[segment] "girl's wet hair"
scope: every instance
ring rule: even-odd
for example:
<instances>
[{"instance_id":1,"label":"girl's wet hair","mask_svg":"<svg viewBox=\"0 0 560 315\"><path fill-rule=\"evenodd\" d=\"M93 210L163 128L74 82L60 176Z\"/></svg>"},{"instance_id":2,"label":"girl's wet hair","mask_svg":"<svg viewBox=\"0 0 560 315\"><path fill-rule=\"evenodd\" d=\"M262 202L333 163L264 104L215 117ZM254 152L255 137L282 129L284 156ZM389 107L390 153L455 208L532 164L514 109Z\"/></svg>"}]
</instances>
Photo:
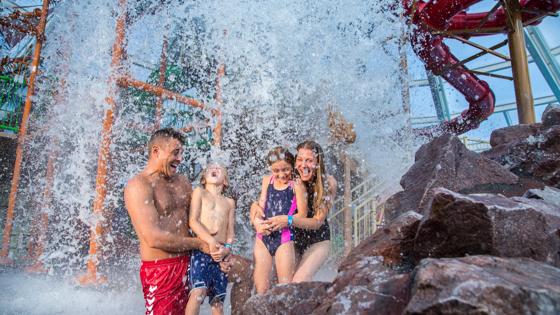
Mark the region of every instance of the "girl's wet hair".
<instances>
[{"instance_id":1,"label":"girl's wet hair","mask_svg":"<svg viewBox=\"0 0 560 315\"><path fill-rule=\"evenodd\" d=\"M284 161L293 167L295 159L294 156L288 149L281 146L277 146L268 152L267 157L267 162L270 167L273 163L283 160Z\"/></svg>"}]
</instances>

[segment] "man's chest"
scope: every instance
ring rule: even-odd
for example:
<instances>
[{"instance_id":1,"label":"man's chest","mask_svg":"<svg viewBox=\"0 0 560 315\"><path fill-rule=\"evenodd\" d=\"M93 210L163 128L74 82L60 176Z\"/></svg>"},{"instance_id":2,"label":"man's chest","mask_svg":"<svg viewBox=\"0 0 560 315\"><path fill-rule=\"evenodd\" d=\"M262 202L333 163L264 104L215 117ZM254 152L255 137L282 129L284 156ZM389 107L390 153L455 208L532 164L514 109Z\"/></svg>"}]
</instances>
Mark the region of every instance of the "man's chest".
<instances>
[{"instance_id":1,"label":"man's chest","mask_svg":"<svg viewBox=\"0 0 560 315\"><path fill-rule=\"evenodd\" d=\"M191 194L189 190L183 185L171 183L157 183L154 187L154 200L156 208L161 215L169 215L178 210L183 212L187 210L190 203Z\"/></svg>"}]
</instances>

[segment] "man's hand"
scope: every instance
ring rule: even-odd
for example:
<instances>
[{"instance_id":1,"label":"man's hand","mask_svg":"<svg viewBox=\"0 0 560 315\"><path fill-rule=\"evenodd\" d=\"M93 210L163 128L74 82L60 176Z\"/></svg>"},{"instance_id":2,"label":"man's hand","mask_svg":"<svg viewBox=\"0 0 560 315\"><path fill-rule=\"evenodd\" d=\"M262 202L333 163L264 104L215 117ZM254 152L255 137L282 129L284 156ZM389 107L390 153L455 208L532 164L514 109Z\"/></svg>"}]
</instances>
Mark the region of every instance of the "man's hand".
<instances>
[{"instance_id":1,"label":"man's hand","mask_svg":"<svg viewBox=\"0 0 560 315\"><path fill-rule=\"evenodd\" d=\"M199 239L200 244L199 246L199 250L204 253L210 255L210 249L209 244Z\"/></svg>"}]
</instances>

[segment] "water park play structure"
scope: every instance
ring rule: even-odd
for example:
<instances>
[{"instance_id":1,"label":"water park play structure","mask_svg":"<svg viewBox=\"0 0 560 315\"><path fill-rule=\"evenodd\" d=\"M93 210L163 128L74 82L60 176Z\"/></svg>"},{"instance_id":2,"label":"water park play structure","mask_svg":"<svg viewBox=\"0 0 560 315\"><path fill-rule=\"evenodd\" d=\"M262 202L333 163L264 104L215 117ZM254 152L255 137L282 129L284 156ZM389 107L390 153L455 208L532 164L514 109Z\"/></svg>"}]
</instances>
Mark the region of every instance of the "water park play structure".
<instances>
[{"instance_id":1,"label":"water park play structure","mask_svg":"<svg viewBox=\"0 0 560 315\"><path fill-rule=\"evenodd\" d=\"M404 13L412 25L410 40L414 50L430 72L440 76L465 96L470 107L459 116L439 125L418 132L433 134L443 131L460 134L475 128L493 112L495 101L491 89L487 83L479 79L477 75L488 75L514 81L518 112L520 123L531 123L535 120L523 30L525 26L538 24L546 16L555 14L560 8L560 0L541 1L533 0L499 0L490 11L482 13L466 13L466 9L481 1L465 0L414 1L404 0L403 5ZM126 69L127 55L126 49L127 31L140 16L129 13L126 0L119 0L118 15L115 30L116 35L112 48L111 68L108 78L107 107L104 116L95 180L95 196L92 207L94 215L103 217L109 214L106 205L114 116L119 109L117 94L122 90L131 89L142 91L157 98L152 126L131 126L147 133L158 128L163 118L163 104L166 99L211 113L213 121L204 121L212 131L210 138L213 146L220 146L222 136L221 81L225 74L225 65L220 62L215 73L214 107L200 100L180 94L164 87L168 65L167 51L169 43L164 39L156 84L136 80ZM0 18L0 25L35 38L32 59L26 56L2 59L2 69L21 69L8 72L12 75L0 78L5 86L10 85L9 93L3 92L2 103L16 103L21 100L15 96L26 88L25 104L12 107L1 106L11 119L1 119L1 128L18 133L16 154L3 234L0 263L7 264L11 262L9 255L20 178L37 73L40 68L41 53L49 10L49 0L43 0L42 8L29 12L15 10L12 14ZM337 216L344 215L346 229L334 232L344 234L344 250L348 249L373 232L381 219L376 210L380 200L376 200L379 191L389 189L369 179L351 188L349 180L345 185L345 195L336 202L331 219L336 220ZM98 263L101 259L100 240L108 228L98 221L91 230L86 274L79 279L82 284L105 282L106 278L98 271ZM32 221L32 229L39 235L29 246L30 263L27 271L45 271L40 258L49 229L49 216L45 211ZM490 54L511 62L513 78L468 69L466 63L486 54ZM47 161L45 182L42 194L43 205L51 203L57 150L54 142ZM482 51L463 60L457 60L443 40L453 38ZM484 36L506 32L508 39L494 46L487 48L469 40L470 36ZM68 97L65 93L67 83L64 76L58 81L57 93L53 97L53 107L61 103ZM495 50L509 44L510 57ZM193 125L186 125L181 128L185 133L194 129ZM160 9L155 6L145 10L143 14ZM163 7L168 5L168 1L161 1ZM16 133L3 133L5 137ZM63 42L60 51L64 55ZM353 211L350 204L357 205Z\"/></svg>"}]
</instances>

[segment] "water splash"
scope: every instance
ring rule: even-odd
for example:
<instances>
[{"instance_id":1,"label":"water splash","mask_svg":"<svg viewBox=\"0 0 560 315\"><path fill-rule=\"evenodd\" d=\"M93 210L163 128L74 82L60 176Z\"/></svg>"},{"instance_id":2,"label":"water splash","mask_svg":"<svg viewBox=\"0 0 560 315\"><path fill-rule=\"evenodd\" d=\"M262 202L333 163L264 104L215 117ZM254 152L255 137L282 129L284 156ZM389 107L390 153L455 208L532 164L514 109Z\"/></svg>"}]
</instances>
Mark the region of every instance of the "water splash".
<instances>
[{"instance_id":1,"label":"water splash","mask_svg":"<svg viewBox=\"0 0 560 315\"><path fill-rule=\"evenodd\" d=\"M253 234L248 222L248 206L258 193L261 176L267 172L264 161L265 153L275 145L284 145L294 148L297 143L308 138L315 139L328 149L327 107L331 106L341 111L356 126L358 142L345 150L357 158L369 172L391 177L411 158L407 140L407 118L402 108L398 44L402 28L397 9L391 11L392 1L316 1L210 1L197 2L169 1L154 10L147 1L130 1L129 6L133 23L127 29L127 55L122 72L144 81L157 82L161 47L165 36L169 42L166 88L200 99L213 108L218 106L214 99L216 72L220 64L226 65L226 75L222 81L224 129L223 145L220 150L211 150L203 144L209 137L203 124L190 137L184 170L193 179L208 159L220 158L229 164L233 195L238 198L236 251L249 254ZM17 224L21 231L30 231L31 219L42 209L50 215L50 222L46 250L42 258L53 274L71 275L84 268L87 255L89 230L101 219L108 232L102 242L105 250L99 265L103 272L121 276L125 287L138 269L137 242L122 201L122 189L127 180L144 166L147 135L139 126L149 128L154 125L155 97L128 90L119 92L118 110L113 131L106 217L92 215L96 170L103 115L108 106L106 102L112 43L115 37L116 0L92 1L61 1L53 8L44 51L43 69L30 132L30 142L26 149L24 176L19 196ZM190 110L173 101L165 101L163 123L178 127L215 119L207 112ZM46 204L42 194L45 184L45 165L49 156L56 156L52 202Z\"/></svg>"}]
</instances>

